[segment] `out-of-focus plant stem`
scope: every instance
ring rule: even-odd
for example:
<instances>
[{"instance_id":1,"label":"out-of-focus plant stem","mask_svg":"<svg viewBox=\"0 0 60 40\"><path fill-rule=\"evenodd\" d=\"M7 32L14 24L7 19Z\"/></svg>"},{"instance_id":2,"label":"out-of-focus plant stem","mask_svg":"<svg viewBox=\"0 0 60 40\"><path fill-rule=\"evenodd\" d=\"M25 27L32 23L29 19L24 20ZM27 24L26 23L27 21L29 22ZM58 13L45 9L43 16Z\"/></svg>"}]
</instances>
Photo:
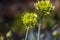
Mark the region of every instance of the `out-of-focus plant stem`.
<instances>
[{"instance_id":1,"label":"out-of-focus plant stem","mask_svg":"<svg viewBox=\"0 0 60 40\"><path fill-rule=\"evenodd\" d=\"M58 40L56 37L54 40Z\"/></svg>"},{"instance_id":2,"label":"out-of-focus plant stem","mask_svg":"<svg viewBox=\"0 0 60 40\"><path fill-rule=\"evenodd\" d=\"M38 31L37 40L41 40L40 36L40 32L41 22L41 17L43 17L43 15L39 15L39 20Z\"/></svg>"}]
</instances>

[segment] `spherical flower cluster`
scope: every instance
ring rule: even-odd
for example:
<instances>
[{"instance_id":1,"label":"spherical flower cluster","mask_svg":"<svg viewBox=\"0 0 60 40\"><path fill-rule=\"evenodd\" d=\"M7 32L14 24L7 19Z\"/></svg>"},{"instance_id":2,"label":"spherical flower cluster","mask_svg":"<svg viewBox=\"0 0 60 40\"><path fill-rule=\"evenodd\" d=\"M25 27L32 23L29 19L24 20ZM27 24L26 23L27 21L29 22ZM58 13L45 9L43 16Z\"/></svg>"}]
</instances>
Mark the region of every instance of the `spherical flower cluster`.
<instances>
[{"instance_id":1,"label":"spherical flower cluster","mask_svg":"<svg viewBox=\"0 0 60 40\"><path fill-rule=\"evenodd\" d=\"M60 36L59 32L57 31L53 31L53 36L57 38L58 37Z\"/></svg>"},{"instance_id":2,"label":"spherical flower cluster","mask_svg":"<svg viewBox=\"0 0 60 40\"><path fill-rule=\"evenodd\" d=\"M38 21L38 17L36 13L30 12L32 13L27 12L22 16L22 20L24 24L24 25L29 26L33 26L37 25Z\"/></svg>"},{"instance_id":3,"label":"spherical flower cluster","mask_svg":"<svg viewBox=\"0 0 60 40\"><path fill-rule=\"evenodd\" d=\"M6 37L9 38L13 35L12 34L10 30L8 33L7 31Z\"/></svg>"},{"instance_id":4,"label":"spherical flower cluster","mask_svg":"<svg viewBox=\"0 0 60 40\"><path fill-rule=\"evenodd\" d=\"M37 5L39 10L40 10L41 14L42 13L46 15L51 13L50 12L54 9L52 3L51 5L50 1L38 1Z\"/></svg>"}]
</instances>

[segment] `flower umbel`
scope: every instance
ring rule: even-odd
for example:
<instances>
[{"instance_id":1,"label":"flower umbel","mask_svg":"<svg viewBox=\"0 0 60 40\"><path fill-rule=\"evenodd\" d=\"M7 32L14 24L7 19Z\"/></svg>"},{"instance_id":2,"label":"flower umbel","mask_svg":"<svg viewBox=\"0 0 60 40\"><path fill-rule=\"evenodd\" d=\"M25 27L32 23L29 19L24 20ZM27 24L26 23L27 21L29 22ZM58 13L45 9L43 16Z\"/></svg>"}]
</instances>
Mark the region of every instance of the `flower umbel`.
<instances>
[{"instance_id":1,"label":"flower umbel","mask_svg":"<svg viewBox=\"0 0 60 40\"><path fill-rule=\"evenodd\" d=\"M37 25L38 21L38 17L36 13L30 12L32 13L27 12L22 16L22 20L24 24L24 25L29 26L33 26Z\"/></svg>"},{"instance_id":2,"label":"flower umbel","mask_svg":"<svg viewBox=\"0 0 60 40\"><path fill-rule=\"evenodd\" d=\"M50 14L54 8L53 9L53 5L49 2L51 1L46 1L48 0L44 1L38 1L37 5L40 12L44 14Z\"/></svg>"}]
</instances>

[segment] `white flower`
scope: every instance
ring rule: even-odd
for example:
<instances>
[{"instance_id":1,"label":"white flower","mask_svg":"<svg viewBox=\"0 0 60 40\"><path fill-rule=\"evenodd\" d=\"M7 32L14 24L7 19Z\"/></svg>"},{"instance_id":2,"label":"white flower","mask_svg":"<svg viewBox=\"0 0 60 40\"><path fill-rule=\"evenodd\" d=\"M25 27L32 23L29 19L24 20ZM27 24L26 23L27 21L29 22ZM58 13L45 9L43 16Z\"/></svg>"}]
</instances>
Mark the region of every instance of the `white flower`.
<instances>
[{"instance_id":1,"label":"white flower","mask_svg":"<svg viewBox=\"0 0 60 40\"><path fill-rule=\"evenodd\" d=\"M38 8L37 3L34 3L34 7L38 10Z\"/></svg>"},{"instance_id":2,"label":"white flower","mask_svg":"<svg viewBox=\"0 0 60 40\"><path fill-rule=\"evenodd\" d=\"M44 3L44 1L43 0L40 2Z\"/></svg>"},{"instance_id":3,"label":"white flower","mask_svg":"<svg viewBox=\"0 0 60 40\"><path fill-rule=\"evenodd\" d=\"M35 17L38 17L37 14L34 14Z\"/></svg>"},{"instance_id":4,"label":"white flower","mask_svg":"<svg viewBox=\"0 0 60 40\"><path fill-rule=\"evenodd\" d=\"M48 3L51 2L46 0L46 3Z\"/></svg>"},{"instance_id":5,"label":"white flower","mask_svg":"<svg viewBox=\"0 0 60 40\"><path fill-rule=\"evenodd\" d=\"M48 11L47 14L50 14Z\"/></svg>"},{"instance_id":6,"label":"white flower","mask_svg":"<svg viewBox=\"0 0 60 40\"><path fill-rule=\"evenodd\" d=\"M53 6L53 11L55 8L55 6Z\"/></svg>"}]
</instances>

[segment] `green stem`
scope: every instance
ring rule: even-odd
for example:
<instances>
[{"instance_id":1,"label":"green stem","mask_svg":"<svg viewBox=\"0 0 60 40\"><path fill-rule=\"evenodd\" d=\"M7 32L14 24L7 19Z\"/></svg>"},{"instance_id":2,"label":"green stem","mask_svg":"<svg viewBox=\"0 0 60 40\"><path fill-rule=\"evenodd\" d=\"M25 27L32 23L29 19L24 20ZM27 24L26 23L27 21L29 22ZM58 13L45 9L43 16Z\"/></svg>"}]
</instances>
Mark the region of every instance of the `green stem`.
<instances>
[{"instance_id":1,"label":"green stem","mask_svg":"<svg viewBox=\"0 0 60 40\"><path fill-rule=\"evenodd\" d=\"M28 33L29 29L29 27L26 28L26 33L25 40L27 40Z\"/></svg>"},{"instance_id":2,"label":"green stem","mask_svg":"<svg viewBox=\"0 0 60 40\"><path fill-rule=\"evenodd\" d=\"M42 20L40 19L44 16L43 15L39 15L39 20L38 31L37 40L41 40L40 33L41 22Z\"/></svg>"},{"instance_id":3,"label":"green stem","mask_svg":"<svg viewBox=\"0 0 60 40\"><path fill-rule=\"evenodd\" d=\"M40 28L41 24L39 24L38 31L38 33L37 40L40 40Z\"/></svg>"}]
</instances>

